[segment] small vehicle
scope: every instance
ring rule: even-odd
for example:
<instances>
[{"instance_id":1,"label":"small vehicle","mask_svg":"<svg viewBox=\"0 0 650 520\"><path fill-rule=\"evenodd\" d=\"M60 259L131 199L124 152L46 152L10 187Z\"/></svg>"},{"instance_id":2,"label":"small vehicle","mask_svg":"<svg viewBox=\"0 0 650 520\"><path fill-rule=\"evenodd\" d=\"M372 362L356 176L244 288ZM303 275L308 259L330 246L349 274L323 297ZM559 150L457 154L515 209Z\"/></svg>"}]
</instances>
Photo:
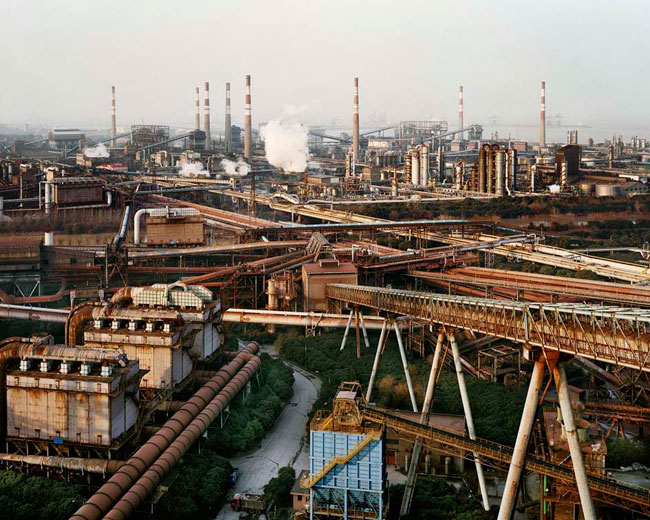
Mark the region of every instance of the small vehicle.
<instances>
[{"instance_id":1,"label":"small vehicle","mask_svg":"<svg viewBox=\"0 0 650 520\"><path fill-rule=\"evenodd\" d=\"M239 475L239 468L233 468L233 470L230 475L229 480L229 484L231 487L234 486L238 479Z\"/></svg>"},{"instance_id":2,"label":"small vehicle","mask_svg":"<svg viewBox=\"0 0 650 520\"><path fill-rule=\"evenodd\" d=\"M266 507L266 501L264 495L260 495L247 493L236 493L233 497L231 503L232 510L254 513L259 513L264 511Z\"/></svg>"}]
</instances>

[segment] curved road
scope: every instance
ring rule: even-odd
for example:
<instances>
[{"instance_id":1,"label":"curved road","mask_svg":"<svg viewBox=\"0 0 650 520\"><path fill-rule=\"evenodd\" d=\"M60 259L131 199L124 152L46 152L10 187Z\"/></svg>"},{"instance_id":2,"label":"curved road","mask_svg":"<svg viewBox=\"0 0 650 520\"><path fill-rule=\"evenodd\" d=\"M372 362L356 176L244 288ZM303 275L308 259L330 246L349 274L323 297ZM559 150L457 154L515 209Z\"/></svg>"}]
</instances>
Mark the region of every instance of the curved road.
<instances>
[{"instance_id":1,"label":"curved road","mask_svg":"<svg viewBox=\"0 0 650 520\"><path fill-rule=\"evenodd\" d=\"M239 468L240 473L238 481L230 492L227 501L217 516L217 520L231 520L238 519L240 514L233 511L229 504L233 494L239 492L261 493L264 486L270 479L276 476L280 467L290 465L294 467L297 475L303 469L308 469L309 455L306 442L306 429L307 417L317 397L321 382L314 376L291 364L287 363L294 371L293 394L290 401L281 413L272 429L267 433L259 449L248 455L230 459L232 465ZM278 357L272 345L264 345L260 348L274 357Z\"/></svg>"}]
</instances>

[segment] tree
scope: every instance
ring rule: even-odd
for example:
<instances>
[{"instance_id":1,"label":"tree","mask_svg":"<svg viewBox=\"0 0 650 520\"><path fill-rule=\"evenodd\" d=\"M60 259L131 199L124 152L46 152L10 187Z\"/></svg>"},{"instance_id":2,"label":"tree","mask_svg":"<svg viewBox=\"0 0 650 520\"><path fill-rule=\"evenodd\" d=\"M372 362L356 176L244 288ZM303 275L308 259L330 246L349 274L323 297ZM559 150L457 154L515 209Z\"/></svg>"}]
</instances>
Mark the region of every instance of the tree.
<instances>
[{"instance_id":1,"label":"tree","mask_svg":"<svg viewBox=\"0 0 650 520\"><path fill-rule=\"evenodd\" d=\"M269 503L273 502L277 508L281 508L288 507L291 502L291 497L290 492L296 479L295 471L291 466L281 467L277 477L272 478L264 487L264 493Z\"/></svg>"}]
</instances>

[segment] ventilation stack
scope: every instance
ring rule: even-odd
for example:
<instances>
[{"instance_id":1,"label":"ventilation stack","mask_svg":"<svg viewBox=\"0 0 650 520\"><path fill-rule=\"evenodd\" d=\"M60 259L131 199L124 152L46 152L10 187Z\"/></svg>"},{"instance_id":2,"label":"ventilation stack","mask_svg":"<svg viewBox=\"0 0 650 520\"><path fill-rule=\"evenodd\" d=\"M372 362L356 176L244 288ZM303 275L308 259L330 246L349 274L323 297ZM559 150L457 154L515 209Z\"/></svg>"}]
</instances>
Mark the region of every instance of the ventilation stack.
<instances>
[{"instance_id":1,"label":"ventilation stack","mask_svg":"<svg viewBox=\"0 0 650 520\"><path fill-rule=\"evenodd\" d=\"M209 82L206 81L204 84L204 130L206 134L206 149L212 149L212 144L210 128L210 114L209 91Z\"/></svg>"},{"instance_id":2,"label":"ventilation stack","mask_svg":"<svg viewBox=\"0 0 650 520\"><path fill-rule=\"evenodd\" d=\"M112 96L111 101L111 126L110 130L111 144L111 148L116 146L116 117L115 94L115 86L112 86L111 89Z\"/></svg>"},{"instance_id":3,"label":"ventilation stack","mask_svg":"<svg viewBox=\"0 0 650 520\"><path fill-rule=\"evenodd\" d=\"M200 98L199 87L195 87L195 130L200 130Z\"/></svg>"},{"instance_id":4,"label":"ventilation stack","mask_svg":"<svg viewBox=\"0 0 650 520\"><path fill-rule=\"evenodd\" d=\"M540 144L539 142L540 149L546 147L546 128L545 113L546 109L545 104L545 81L542 81L541 85L540 116Z\"/></svg>"},{"instance_id":5,"label":"ventilation stack","mask_svg":"<svg viewBox=\"0 0 650 520\"><path fill-rule=\"evenodd\" d=\"M244 146L244 158L250 162L252 162L251 146L252 142L251 141L252 137L251 133L252 131L251 108L251 100L250 75L246 75L246 83L245 106L245 123Z\"/></svg>"},{"instance_id":6,"label":"ventilation stack","mask_svg":"<svg viewBox=\"0 0 650 520\"><path fill-rule=\"evenodd\" d=\"M463 86L460 86L459 89L458 112L458 130L462 130L464 126L463 115L464 117L463 96ZM459 141L463 141L463 134L459 132L457 140Z\"/></svg>"},{"instance_id":7,"label":"ventilation stack","mask_svg":"<svg viewBox=\"0 0 650 520\"><path fill-rule=\"evenodd\" d=\"M420 156L420 180L419 184L423 186L428 186L430 170L429 172L429 145L423 144L421 149Z\"/></svg>"},{"instance_id":8,"label":"ventilation stack","mask_svg":"<svg viewBox=\"0 0 650 520\"><path fill-rule=\"evenodd\" d=\"M358 77L354 77L354 87L353 110L353 140L352 144L353 152L355 156L355 161L359 163L359 154L360 150L359 145L359 106L358 83Z\"/></svg>"},{"instance_id":9,"label":"ventilation stack","mask_svg":"<svg viewBox=\"0 0 650 520\"><path fill-rule=\"evenodd\" d=\"M225 143L226 153L232 153L232 131L231 114L230 91L230 84L228 81L226 84L226 94L225 117Z\"/></svg>"}]
</instances>

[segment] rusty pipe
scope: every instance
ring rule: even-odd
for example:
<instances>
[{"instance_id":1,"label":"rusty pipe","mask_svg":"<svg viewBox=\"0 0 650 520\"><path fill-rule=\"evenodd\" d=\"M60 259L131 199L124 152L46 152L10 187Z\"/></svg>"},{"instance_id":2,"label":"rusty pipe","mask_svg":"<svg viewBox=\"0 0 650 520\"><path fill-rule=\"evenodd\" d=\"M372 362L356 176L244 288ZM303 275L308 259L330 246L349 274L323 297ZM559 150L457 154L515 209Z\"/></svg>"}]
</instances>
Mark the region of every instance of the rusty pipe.
<instances>
[{"instance_id":1,"label":"rusty pipe","mask_svg":"<svg viewBox=\"0 0 650 520\"><path fill-rule=\"evenodd\" d=\"M70 457L27 455L4 453L0 453L0 462L11 464L22 464L32 466L39 466L43 468L49 468L63 470L75 471L83 473L88 473L109 474L115 472L126 463L119 460L95 459L89 459L78 457Z\"/></svg>"},{"instance_id":2,"label":"rusty pipe","mask_svg":"<svg viewBox=\"0 0 650 520\"><path fill-rule=\"evenodd\" d=\"M68 346L48 344L26 343L18 348L18 357L21 359L33 358L47 360L82 362L92 362L96 363L109 362L116 363L121 366L125 366L129 363L125 353L122 349L113 349L93 348L89 347L79 348L75 346Z\"/></svg>"},{"instance_id":3,"label":"rusty pipe","mask_svg":"<svg viewBox=\"0 0 650 520\"><path fill-rule=\"evenodd\" d=\"M125 465L121 468L83 505L76 511L70 520L99 520L131 487L186 428L252 357L257 352L259 345L255 342L251 342L236 358L223 368L208 382L204 385L187 401L183 407L164 423L162 427L126 461Z\"/></svg>"},{"instance_id":4,"label":"rusty pipe","mask_svg":"<svg viewBox=\"0 0 650 520\"><path fill-rule=\"evenodd\" d=\"M180 460L202 434L206 431L208 427L222 412L235 397L241 392L252 377L261 368L261 360L256 356L251 358L223 389L179 435L142 476L124 495L103 518L111 520L123 520L131 516L137 509L157 487L163 478Z\"/></svg>"},{"instance_id":5,"label":"rusty pipe","mask_svg":"<svg viewBox=\"0 0 650 520\"><path fill-rule=\"evenodd\" d=\"M71 311L66 319L65 330L65 343L68 345L72 344L77 345L83 344L83 330L86 323L92 319L93 304L89 302L84 302L74 307Z\"/></svg>"}]
</instances>

